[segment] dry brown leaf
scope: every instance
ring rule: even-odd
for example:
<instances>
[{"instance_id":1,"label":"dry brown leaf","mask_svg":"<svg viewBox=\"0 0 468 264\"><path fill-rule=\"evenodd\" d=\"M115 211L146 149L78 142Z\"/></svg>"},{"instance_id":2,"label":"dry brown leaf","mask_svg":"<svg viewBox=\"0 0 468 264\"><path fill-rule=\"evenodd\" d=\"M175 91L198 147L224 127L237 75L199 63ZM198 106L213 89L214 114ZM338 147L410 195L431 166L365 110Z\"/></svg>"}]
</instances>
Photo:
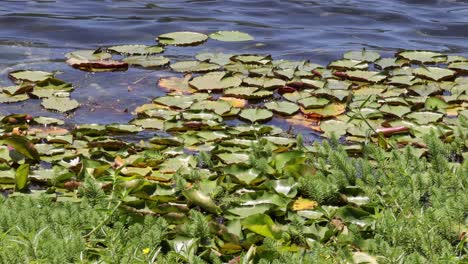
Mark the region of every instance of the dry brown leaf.
<instances>
[{"instance_id":1,"label":"dry brown leaf","mask_svg":"<svg viewBox=\"0 0 468 264\"><path fill-rule=\"evenodd\" d=\"M232 107L239 108L244 108L247 104L247 100L238 98L230 97L220 97L219 99L227 102L231 104Z\"/></svg>"},{"instance_id":2,"label":"dry brown leaf","mask_svg":"<svg viewBox=\"0 0 468 264\"><path fill-rule=\"evenodd\" d=\"M318 205L319 204L315 201L307 199L301 197L294 201L294 202L292 206L292 210L297 211L308 210L316 208Z\"/></svg>"}]
</instances>

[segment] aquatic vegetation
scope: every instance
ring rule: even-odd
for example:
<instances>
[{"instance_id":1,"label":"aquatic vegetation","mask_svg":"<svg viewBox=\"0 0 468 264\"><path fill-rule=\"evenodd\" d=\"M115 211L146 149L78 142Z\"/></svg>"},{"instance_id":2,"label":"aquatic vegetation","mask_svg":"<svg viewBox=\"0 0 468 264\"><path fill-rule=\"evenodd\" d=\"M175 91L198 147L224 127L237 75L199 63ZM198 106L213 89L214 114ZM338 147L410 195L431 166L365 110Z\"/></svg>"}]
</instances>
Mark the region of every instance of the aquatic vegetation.
<instances>
[{"instance_id":1,"label":"aquatic vegetation","mask_svg":"<svg viewBox=\"0 0 468 264\"><path fill-rule=\"evenodd\" d=\"M402 51L393 58L383 58L376 52L364 50L344 53L344 58L323 66L306 61L274 60L270 55L205 53L197 54L193 60L177 61L158 55L171 46L199 45L211 38L223 41L248 41L252 38L246 33L221 31L208 35L192 32L175 32L157 36L160 46L127 45L73 52L66 54L67 64L84 71L111 71L137 67L154 70L164 67L187 75L159 79L158 86L167 92L134 110L135 118L127 124L94 124L71 126L59 119L18 114L0 117L0 187L8 198L0 202L3 233L0 247L12 249L0 254L2 261L76 262L80 260L139 263L328 263L363 262L456 263L467 258L466 229L468 157L467 135L468 121L466 58L425 51ZM79 102L69 98L73 85L56 78L56 73L37 71L17 71L9 74L16 86L1 88L0 102L5 103L40 98L45 109L69 113L78 107ZM326 139L320 144L312 144L301 136L271 124L263 124L270 120L284 120L293 126L314 130ZM57 252L57 246L67 235L75 247L67 252ZM18 223L12 220L25 218L33 220Z\"/></svg>"}]
</instances>

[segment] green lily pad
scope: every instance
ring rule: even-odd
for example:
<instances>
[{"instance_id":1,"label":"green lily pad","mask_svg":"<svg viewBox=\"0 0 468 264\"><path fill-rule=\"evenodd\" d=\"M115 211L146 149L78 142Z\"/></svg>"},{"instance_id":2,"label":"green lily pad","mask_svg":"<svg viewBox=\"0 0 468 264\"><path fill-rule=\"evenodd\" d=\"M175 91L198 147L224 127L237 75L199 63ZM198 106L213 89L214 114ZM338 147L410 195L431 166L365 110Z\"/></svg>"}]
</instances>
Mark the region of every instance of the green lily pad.
<instances>
[{"instance_id":1,"label":"green lily pad","mask_svg":"<svg viewBox=\"0 0 468 264\"><path fill-rule=\"evenodd\" d=\"M427 110L436 111L440 112L445 113L445 109L449 106L448 105L445 101L438 97L428 97L425 102L425 109Z\"/></svg>"},{"instance_id":2,"label":"green lily pad","mask_svg":"<svg viewBox=\"0 0 468 264\"><path fill-rule=\"evenodd\" d=\"M268 109L273 111L274 112L285 115L292 115L299 111L299 106L298 108L297 104L285 101L282 101L278 102L269 102L265 104L265 107Z\"/></svg>"},{"instance_id":3,"label":"green lily pad","mask_svg":"<svg viewBox=\"0 0 468 264\"><path fill-rule=\"evenodd\" d=\"M76 100L68 98L69 97L57 97L53 97L45 98L43 99L41 104L44 108L61 112L66 112L71 111L79 107L81 105Z\"/></svg>"},{"instance_id":4,"label":"green lily pad","mask_svg":"<svg viewBox=\"0 0 468 264\"><path fill-rule=\"evenodd\" d=\"M376 68L383 70L398 68L408 64L408 62L406 59L398 58L382 58L375 61Z\"/></svg>"},{"instance_id":5,"label":"green lily pad","mask_svg":"<svg viewBox=\"0 0 468 264\"><path fill-rule=\"evenodd\" d=\"M453 78L455 76L456 72L452 70L442 68L432 67L422 67L414 70L413 73L421 77L429 79L435 81L441 81L447 79Z\"/></svg>"},{"instance_id":6,"label":"green lily pad","mask_svg":"<svg viewBox=\"0 0 468 264\"><path fill-rule=\"evenodd\" d=\"M257 87L237 87L235 88L231 88L224 90L224 96L234 97L244 99L258 99L265 98L269 97L273 95L273 91L262 90Z\"/></svg>"},{"instance_id":7,"label":"green lily pad","mask_svg":"<svg viewBox=\"0 0 468 264\"><path fill-rule=\"evenodd\" d=\"M21 94L15 95L13 96L6 93L0 93L0 103L12 103L24 101L29 99L29 96L26 94Z\"/></svg>"},{"instance_id":8,"label":"green lily pad","mask_svg":"<svg viewBox=\"0 0 468 264\"><path fill-rule=\"evenodd\" d=\"M328 66L329 68L341 70L367 70L368 68L368 64L365 62L358 60L354 60L342 59L344 60L339 60L331 62Z\"/></svg>"},{"instance_id":9,"label":"green lily pad","mask_svg":"<svg viewBox=\"0 0 468 264\"><path fill-rule=\"evenodd\" d=\"M125 58L122 60L130 65L135 65L143 67L161 67L166 65L170 63L169 59L163 56L130 56Z\"/></svg>"},{"instance_id":10,"label":"green lily pad","mask_svg":"<svg viewBox=\"0 0 468 264\"><path fill-rule=\"evenodd\" d=\"M235 87L241 84L242 80L236 76L231 76L225 72L212 72L195 78L191 81L189 83L190 86L198 90L207 91L216 90L220 90L225 89L231 87Z\"/></svg>"},{"instance_id":11,"label":"green lily pad","mask_svg":"<svg viewBox=\"0 0 468 264\"><path fill-rule=\"evenodd\" d=\"M249 160L249 155L245 153L223 153L219 154L216 154L216 156L226 164L247 164Z\"/></svg>"},{"instance_id":12,"label":"green lily pad","mask_svg":"<svg viewBox=\"0 0 468 264\"><path fill-rule=\"evenodd\" d=\"M163 120L156 118L145 118L143 119L136 119L131 121L130 123L137 126L140 126L145 129L152 129L163 130L164 128L164 120Z\"/></svg>"},{"instance_id":13,"label":"green lily pad","mask_svg":"<svg viewBox=\"0 0 468 264\"><path fill-rule=\"evenodd\" d=\"M368 71L354 70L352 71L346 71L346 74L349 79L359 81L369 82L376 83L381 81L387 78L388 77L384 75L379 72Z\"/></svg>"},{"instance_id":14,"label":"green lily pad","mask_svg":"<svg viewBox=\"0 0 468 264\"><path fill-rule=\"evenodd\" d=\"M112 55L106 52L105 52L98 50L80 50L71 52L65 54L66 59L76 59L82 61L107 60L106 59L112 58Z\"/></svg>"},{"instance_id":15,"label":"green lily pad","mask_svg":"<svg viewBox=\"0 0 468 264\"><path fill-rule=\"evenodd\" d=\"M407 115L406 114L406 118L410 119L419 124L423 125L436 122L443 118L443 114L439 113L431 112L414 112Z\"/></svg>"},{"instance_id":16,"label":"green lily pad","mask_svg":"<svg viewBox=\"0 0 468 264\"><path fill-rule=\"evenodd\" d=\"M447 58L448 57L440 53L428 51L404 51L399 53L398 52L397 56L408 60L412 62L423 63L438 63L445 62Z\"/></svg>"},{"instance_id":17,"label":"green lily pad","mask_svg":"<svg viewBox=\"0 0 468 264\"><path fill-rule=\"evenodd\" d=\"M331 119L332 120L327 120L320 123L320 129L325 133L321 135L328 138L329 138L334 134L335 136L340 137L346 134L347 130L350 126L351 125L347 123L339 120L335 120Z\"/></svg>"},{"instance_id":18,"label":"green lily pad","mask_svg":"<svg viewBox=\"0 0 468 264\"><path fill-rule=\"evenodd\" d=\"M206 94L194 94L190 96L175 95L169 96L171 95L159 97L153 100L154 103L156 103L167 106L180 109L184 109L188 108L196 101L204 100L210 97Z\"/></svg>"},{"instance_id":19,"label":"green lily pad","mask_svg":"<svg viewBox=\"0 0 468 264\"><path fill-rule=\"evenodd\" d=\"M245 64L253 64L264 65L270 63L272 59L271 60L271 56L267 55L256 55L246 54L244 55L237 55L232 57L231 60Z\"/></svg>"},{"instance_id":20,"label":"green lily pad","mask_svg":"<svg viewBox=\"0 0 468 264\"><path fill-rule=\"evenodd\" d=\"M247 86L255 86L267 89L273 89L285 86L286 82L283 80L277 78L259 77L248 77L243 79L243 83Z\"/></svg>"},{"instance_id":21,"label":"green lily pad","mask_svg":"<svg viewBox=\"0 0 468 264\"><path fill-rule=\"evenodd\" d=\"M240 118L247 120L253 123L266 121L272 118L273 117L273 113L269 110L263 109L254 108L254 109L243 109L239 115Z\"/></svg>"},{"instance_id":22,"label":"green lily pad","mask_svg":"<svg viewBox=\"0 0 468 264\"><path fill-rule=\"evenodd\" d=\"M143 130L138 126L130 124L108 124L110 125L106 125L106 129L111 132L120 133L137 133Z\"/></svg>"},{"instance_id":23,"label":"green lily pad","mask_svg":"<svg viewBox=\"0 0 468 264\"><path fill-rule=\"evenodd\" d=\"M223 66L231 62L230 58L234 55L232 54L218 53L214 53L204 52L196 55L195 57L197 60L206 62L213 63Z\"/></svg>"},{"instance_id":24,"label":"green lily pad","mask_svg":"<svg viewBox=\"0 0 468 264\"><path fill-rule=\"evenodd\" d=\"M410 90L414 92L423 97L436 93L442 90L442 88L436 83L427 83L429 84L414 85L408 88L408 90Z\"/></svg>"},{"instance_id":25,"label":"green lily pad","mask_svg":"<svg viewBox=\"0 0 468 264\"><path fill-rule=\"evenodd\" d=\"M305 109L301 108L301 110L304 114L312 117L321 118L325 118L337 116L345 112L346 110L346 106L345 104L337 103L331 103L322 108L309 109Z\"/></svg>"},{"instance_id":26,"label":"green lily pad","mask_svg":"<svg viewBox=\"0 0 468 264\"><path fill-rule=\"evenodd\" d=\"M33 119L35 123L45 125L63 125L65 122L62 120L56 118L48 117L34 117L34 119Z\"/></svg>"},{"instance_id":27,"label":"green lily pad","mask_svg":"<svg viewBox=\"0 0 468 264\"><path fill-rule=\"evenodd\" d=\"M217 101L203 100L205 101L200 101L193 104L190 108L191 110L195 110L202 111L209 110L219 115L223 115L227 113L231 110L231 106L228 102L222 101Z\"/></svg>"},{"instance_id":28,"label":"green lily pad","mask_svg":"<svg viewBox=\"0 0 468 264\"><path fill-rule=\"evenodd\" d=\"M203 62L197 61L181 61L179 62L174 63L170 66L174 71L179 72L193 72L195 73L212 71L220 69L220 65L212 63Z\"/></svg>"},{"instance_id":29,"label":"green lily pad","mask_svg":"<svg viewBox=\"0 0 468 264\"><path fill-rule=\"evenodd\" d=\"M401 118L402 117L411 112L411 108L407 106L401 105L394 105L384 104L379 110L384 113L392 115L394 115Z\"/></svg>"},{"instance_id":30,"label":"green lily pad","mask_svg":"<svg viewBox=\"0 0 468 264\"><path fill-rule=\"evenodd\" d=\"M325 106L330 102L329 100L325 98L311 97L305 97L307 98L303 98L297 101L300 105L306 109L315 108L320 108Z\"/></svg>"},{"instance_id":31,"label":"green lily pad","mask_svg":"<svg viewBox=\"0 0 468 264\"><path fill-rule=\"evenodd\" d=\"M362 51L352 51L346 52L343 56L345 59L352 60L369 62L373 62L380 58L380 55L376 52L363 49Z\"/></svg>"},{"instance_id":32,"label":"green lily pad","mask_svg":"<svg viewBox=\"0 0 468 264\"><path fill-rule=\"evenodd\" d=\"M165 45L187 46L188 45L196 45L200 44L204 42L208 39L207 35L195 32L171 32L173 33L168 33L157 36L157 40L160 44Z\"/></svg>"},{"instance_id":33,"label":"green lily pad","mask_svg":"<svg viewBox=\"0 0 468 264\"><path fill-rule=\"evenodd\" d=\"M252 36L246 33L238 31L220 31L212 33L208 36L212 39L213 39L221 41L230 42L249 41L254 39Z\"/></svg>"},{"instance_id":34,"label":"green lily pad","mask_svg":"<svg viewBox=\"0 0 468 264\"><path fill-rule=\"evenodd\" d=\"M333 79L327 79L326 83L325 88L333 90L346 90L350 88L352 84L352 83L348 81L344 81Z\"/></svg>"},{"instance_id":35,"label":"green lily pad","mask_svg":"<svg viewBox=\"0 0 468 264\"><path fill-rule=\"evenodd\" d=\"M133 45L124 45L114 46L107 48L107 50L121 54L126 55L149 55L161 53L164 51L164 48L159 46L154 46L140 45L137 44Z\"/></svg>"},{"instance_id":36,"label":"green lily pad","mask_svg":"<svg viewBox=\"0 0 468 264\"><path fill-rule=\"evenodd\" d=\"M9 76L15 83L28 82L40 82L53 77L53 73L49 72L42 71L22 70L19 71L9 72Z\"/></svg>"},{"instance_id":37,"label":"green lily pad","mask_svg":"<svg viewBox=\"0 0 468 264\"><path fill-rule=\"evenodd\" d=\"M448 67L449 69L454 70L458 72L467 73L468 71L468 61L465 61L461 62L454 62L449 64Z\"/></svg>"}]
</instances>

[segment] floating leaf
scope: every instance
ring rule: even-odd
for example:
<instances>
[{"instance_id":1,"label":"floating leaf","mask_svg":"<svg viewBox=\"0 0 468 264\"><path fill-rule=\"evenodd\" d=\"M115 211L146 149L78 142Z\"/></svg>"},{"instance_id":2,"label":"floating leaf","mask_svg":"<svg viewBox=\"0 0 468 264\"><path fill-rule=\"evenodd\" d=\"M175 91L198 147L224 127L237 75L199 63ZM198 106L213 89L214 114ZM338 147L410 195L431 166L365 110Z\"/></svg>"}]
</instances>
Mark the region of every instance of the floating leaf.
<instances>
[{"instance_id":1,"label":"floating leaf","mask_svg":"<svg viewBox=\"0 0 468 264\"><path fill-rule=\"evenodd\" d=\"M0 93L0 103L12 103L24 101L29 99L29 96L26 94L22 94L14 95L14 96L4 93Z\"/></svg>"},{"instance_id":2,"label":"floating leaf","mask_svg":"<svg viewBox=\"0 0 468 264\"><path fill-rule=\"evenodd\" d=\"M193 93L194 90L189 87L189 80L191 79L192 75L188 74L183 77L183 78L176 77L160 78L158 82L158 86L169 92L174 92L178 94L189 94Z\"/></svg>"},{"instance_id":3,"label":"floating leaf","mask_svg":"<svg viewBox=\"0 0 468 264\"><path fill-rule=\"evenodd\" d=\"M325 98L311 97L305 97L307 98L303 98L297 101L300 105L306 109L315 108L320 108L325 106L330 102L329 100Z\"/></svg>"},{"instance_id":4,"label":"floating leaf","mask_svg":"<svg viewBox=\"0 0 468 264\"><path fill-rule=\"evenodd\" d=\"M440 81L448 79L454 77L456 72L452 70L442 68L432 67L420 67L422 68L418 68L413 71L416 75L436 81Z\"/></svg>"},{"instance_id":5,"label":"floating leaf","mask_svg":"<svg viewBox=\"0 0 468 264\"><path fill-rule=\"evenodd\" d=\"M383 70L391 69L394 68L398 68L408 64L408 61L404 59L398 58L382 58L375 61L376 68Z\"/></svg>"},{"instance_id":6,"label":"floating leaf","mask_svg":"<svg viewBox=\"0 0 468 264\"><path fill-rule=\"evenodd\" d=\"M265 107L268 109L280 114L287 115L292 115L299 111L299 107L294 103L289 102L285 101L280 101L282 102L269 102L265 104Z\"/></svg>"},{"instance_id":7,"label":"floating leaf","mask_svg":"<svg viewBox=\"0 0 468 264\"><path fill-rule=\"evenodd\" d=\"M192 110L200 110L198 111L208 110L212 111L219 115L223 115L227 113L231 110L231 105L228 103L224 101L216 101L204 100L193 104L190 108Z\"/></svg>"},{"instance_id":8,"label":"floating leaf","mask_svg":"<svg viewBox=\"0 0 468 264\"><path fill-rule=\"evenodd\" d=\"M436 63L445 62L447 58L447 56L443 55L444 54L428 51L404 51L397 54L399 58L400 57L406 59L412 62L423 63Z\"/></svg>"},{"instance_id":9,"label":"floating leaf","mask_svg":"<svg viewBox=\"0 0 468 264\"><path fill-rule=\"evenodd\" d=\"M368 68L368 64L359 60L354 60L342 59L344 60L339 60L331 62L328 66L330 68L341 70L354 70L352 69L361 70L367 70Z\"/></svg>"},{"instance_id":10,"label":"floating leaf","mask_svg":"<svg viewBox=\"0 0 468 264\"><path fill-rule=\"evenodd\" d=\"M9 77L16 83L27 82L38 82L43 81L49 78L53 77L53 73L42 71L21 70L20 71L16 71L12 72L9 73Z\"/></svg>"},{"instance_id":11,"label":"floating leaf","mask_svg":"<svg viewBox=\"0 0 468 264\"><path fill-rule=\"evenodd\" d=\"M143 67L161 67L166 65L170 63L169 59L163 56L130 56L125 58L124 57L123 61L131 65L135 65Z\"/></svg>"},{"instance_id":12,"label":"floating leaf","mask_svg":"<svg viewBox=\"0 0 468 264\"><path fill-rule=\"evenodd\" d=\"M350 126L351 125L347 123L339 120L335 120L331 119L332 120L326 120L320 123L320 128L324 133L322 136L326 137L331 138L332 134L333 134L339 138L340 137L346 134L347 130Z\"/></svg>"},{"instance_id":13,"label":"floating leaf","mask_svg":"<svg viewBox=\"0 0 468 264\"><path fill-rule=\"evenodd\" d=\"M234 55L232 54L218 53L214 53L204 52L196 55L195 58L200 61L208 62L213 63L224 66L225 65L231 62L230 58Z\"/></svg>"},{"instance_id":14,"label":"floating leaf","mask_svg":"<svg viewBox=\"0 0 468 264\"><path fill-rule=\"evenodd\" d=\"M352 80L370 82L374 83L379 82L387 78L384 74L383 76L380 72L367 71L355 70L353 71L346 71L346 74L348 78Z\"/></svg>"},{"instance_id":15,"label":"floating leaf","mask_svg":"<svg viewBox=\"0 0 468 264\"><path fill-rule=\"evenodd\" d=\"M259 99L269 97L273 95L273 91L268 91L262 90L257 87L237 87L235 88L231 88L224 90L224 95L238 98L247 99Z\"/></svg>"},{"instance_id":16,"label":"floating leaf","mask_svg":"<svg viewBox=\"0 0 468 264\"><path fill-rule=\"evenodd\" d=\"M231 87L235 87L241 84L242 80L238 77L234 76L230 76L225 72L212 72L195 78L189 82L190 86L198 90L208 91L215 90L220 90L225 89Z\"/></svg>"},{"instance_id":17,"label":"floating leaf","mask_svg":"<svg viewBox=\"0 0 468 264\"><path fill-rule=\"evenodd\" d=\"M274 114L270 111L265 109L260 109L257 108L253 109L243 109L239 115L240 118L247 120L253 123L258 122L266 121L272 118Z\"/></svg>"},{"instance_id":18,"label":"floating leaf","mask_svg":"<svg viewBox=\"0 0 468 264\"><path fill-rule=\"evenodd\" d=\"M345 104L337 103L331 103L322 108L311 109L307 109L301 108L301 111L306 115L311 117L320 118L325 118L337 116L345 112L346 110L346 106Z\"/></svg>"},{"instance_id":19,"label":"floating leaf","mask_svg":"<svg viewBox=\"0 0 468 264\"><path fill-rule=\"evenodd\" d=\"M45 98L43 99L41 104L44 108L61 112L67 112L75 109L79 107L80 104L75 100L65 97L58 97L52 96L54 97Z\"/></svg>"},{"instance_id":20,"label":"floating leaf","mask_svg":"<svg viewBox=\"0 0 468 264\"><path fill-rule=\"evenodd\" d=\"M454 70L458 72L467 73L468 71L468 61L465 61L461 62L454 62L449 64L448 67L449 69Z\"/></svg>"},{"instance_id":21,"label":"floating leaf","mask_svg":"<svg viewBox=\"0 0 468 264\"><path fill-rule=\"evenodd\" d=\"M168 33L157 36L157 40L160 44L165 45L172 45L181 46L192 45L196 45L200 44L204 42L209 38L204 34L193 32L171 32L173 33Z\"/></svg>"},{"instance_id":22,"label":"floating leaf","mask_svg":"<svg viewBox=\"0 0 468 264\"><path fill-rule=\"evenodd\" d=\"M181 61L175 63L170 66L174 71L179 72L195 72L193 73L205 72L217 70L221 67L217 64L204 62L196 61Z\"/></svg>"},{"instance_id":23,"label":"floating leaf","mask_svg":"<svg viewBox=\"0 0 468 264\"><path fill-rule=\"evenodd\" d=\"M247 164L249 160L249 155L245 153L223 153L215 155L226 164Z\"/></svg>"},{"instance_id":24,"label":"floating leaf","mask_svg":"<svg viewBox=\"0 0 468 264\"><path fill-rule=\"evenodd\" d=\"M424 125L423 124L433 123L439 121L443 116L443 114L431 112L415 112L408 114L406 117L415 121L416 123Z\"/></svg>"},{"instance_id":25,"label":"floating leaf","mask_svg":"<svg viewBox=\"0 0 468 264\"><path fill-rule=\"evenodd\" d=\"M249 41L254 39L252 36L246 33L238 31L220 31L212 33L208 36L212 39L213 39L221 41L230 42Z\"/></svg>"},{"instance_id":26,"label":"floating leaf","mask_svg":"<svg viewBox=\"0 0 468 264\"><path fill-rule=\"evenodd\" d=\"M107 48L107 50L121 54L126 55L150 55L164 52L164 48L159 46L153 46L141 45L135 44L137 45L124 45L114 46Z\"/></svg>"},{"instance_id":27,"label":"floating leaf","mask_svg":"<svg viewBox=\"0 0 468 264\"><path fill-rule=\"evenodd\" d=\"M436 111L444 113L446 108L448 107L448 105L445 101L440 98L436 97L428 97L425 102L425 109L433 111Z\"/></svg>"}]
</instances>

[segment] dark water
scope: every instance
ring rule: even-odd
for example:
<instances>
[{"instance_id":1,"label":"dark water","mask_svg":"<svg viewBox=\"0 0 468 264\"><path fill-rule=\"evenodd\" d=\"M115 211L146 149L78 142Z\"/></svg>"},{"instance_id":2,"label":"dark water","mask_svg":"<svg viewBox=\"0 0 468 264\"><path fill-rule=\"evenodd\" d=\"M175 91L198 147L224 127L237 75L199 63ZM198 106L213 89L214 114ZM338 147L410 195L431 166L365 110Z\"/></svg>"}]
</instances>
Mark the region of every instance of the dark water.
<instances>
[{"instance_id":1,"label":"dark water","mask_svg":"<svg viewBox=\"0 0 468 264\"><path fill-rule=\"evenodd\" d=\"M72 94L83 106L67 118L69 123L101 123L126 122L132 118L131 112L136 106L149 102L151 98L162 93L155 85L159 77L171 75L168 71L152 71L132 69L126 72L92 74L72 69L64 63L63 53L78 49L92 49L102 46L121 44L155 44L154 37L160 34L175 31L194 31L208 33L219 30L238 30L248 32L256 38L254 42L226 44L212 40L201 46L191 48L169 47L164 54L174 61L188 58L200 51L217 51L272 54L275 59L309 59L313 62L326 65L330 60L338 59L344 51L368 48L389 56L400 49L420 49L435 50L451 54L468 55L468 0L350 0L310 1L288 0L265 1L177 0L165 1L139 0L0 0L0 86L11 85L6 73L19 69L58 70L63 72L59 78L72 82L76 88ZM38 100L29 100L23 103L0 105L0 114L19 113L27 112L36 115L65 117L61 114L51 113L42 109Z\"/></svg>"}]
</instances>

